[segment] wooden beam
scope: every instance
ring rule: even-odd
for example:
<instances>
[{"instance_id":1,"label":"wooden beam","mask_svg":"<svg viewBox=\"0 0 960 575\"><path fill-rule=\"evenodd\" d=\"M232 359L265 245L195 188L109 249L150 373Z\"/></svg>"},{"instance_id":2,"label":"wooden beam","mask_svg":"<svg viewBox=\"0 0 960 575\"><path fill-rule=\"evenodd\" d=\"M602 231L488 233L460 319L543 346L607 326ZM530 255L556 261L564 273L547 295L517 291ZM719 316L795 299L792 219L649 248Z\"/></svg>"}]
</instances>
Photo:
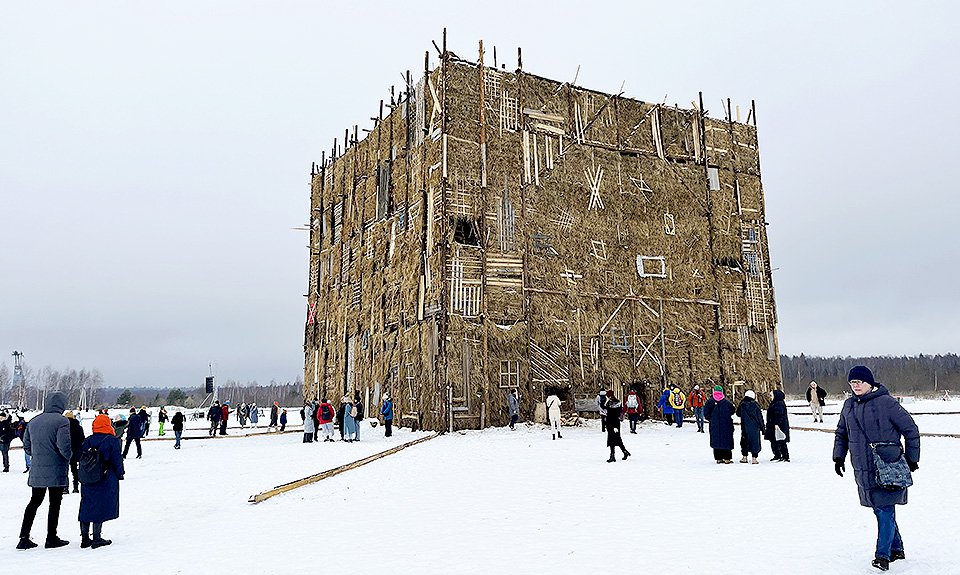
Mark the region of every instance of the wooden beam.
<instances>
[{"instance_id":1,"label":"wooden beam","mask_svg":"<svg viewBox=\"0 0 960 575\"><path fill-rule=\"evenodd\" d=\"M312 484L322 480L362 466L407 448L440 436L441 434L435 433L430 435L372 455L364 458L305 478L281 485L269 490L250 496L247 502L256 504L278 495L291 491L297 488Z\"/></svg>"}]
</instances>

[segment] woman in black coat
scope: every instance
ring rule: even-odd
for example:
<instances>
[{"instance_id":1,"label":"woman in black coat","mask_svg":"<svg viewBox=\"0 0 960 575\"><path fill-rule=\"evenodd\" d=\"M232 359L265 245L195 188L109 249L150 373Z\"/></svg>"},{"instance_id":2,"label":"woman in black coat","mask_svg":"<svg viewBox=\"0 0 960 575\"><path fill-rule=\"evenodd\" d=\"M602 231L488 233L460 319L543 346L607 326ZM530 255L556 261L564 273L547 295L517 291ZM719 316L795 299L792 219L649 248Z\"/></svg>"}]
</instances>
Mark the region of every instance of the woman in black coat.
<instances>
[{"instance_id":1,"label":"woman in black coat","mask_svg":"<svg viewBox=\"0 0 960 575\"><path fill-rule=\"evenodd\" d=\"M715 385L712 396L707 402L704 408L704 415L709 424L710 445L714 452L714 458L718 464L727 464L732 463L732 451L734 447L734 428L732 418L735 412L733 404L725 398L722 385Z\"/></svg>"},{"instance_id":2,"label":"woman in black coat","mask_svg":"<svg viewBox=\"0 0 960 575\"><path fill-rule=\"evenodd\" d=\"M99 451L103 475L99 482L82 484L79 514L82 541L81 548L96 548L112 544L111 540L103 539L101 535L102 523L119 517L119 481L125 476L119 441L115 436L108 415L98 415L93 422L93 434L84 441L81 452L94 448ZM93 527L93 537L90 536L91 523Z\"/></svg>"},{"instance_id":3,"label":"woman in black coat","mask_svg":"<svg viewBox=\"0 0 960 575\"><path fill-rule=\"evenodd\" d=\"M790 437L790 429L784 392L780 390L775 390L771 392L772 401L767 410L767 423L764 437L770 442L774 456L770 461L777 461L790 462L787 444ZM782 434L782 439L777 439L778 431Z\"/></svg>"},{"instance_id":4,"label":"woman in black coat","mask_svg":"<svg viewBox=\"0 0 960 575\"><path fill-rule=\"evenodd\" d=\"M849 450L861 505L872 508L877 518L878 534L873 566L887 571L889 562L905 558L903 542L896 522L895 505L907 504L907 488L887 489L879 486L876 479L877 467L870 444L885 443L894 450L892 455L897 456L902 452L911 472L917 471L920 454L920 433L912 417L887 390L883 385L875 382L871 371L863 366L856 366L849 371L848 380L854 395L846 400L841 410L839 423L835 433L834 456L836 473L842 477L845 470L845 458ZM896 461L885 456L884 461Z\"/></svg>"},{"instance_id":5,"label":"woman in black coat","mask_svg":"<svg viewBox=\"0 0 960 575\"><path fill-rule=\"evenodd\" d=\"M612 390L606 392L606 407L605 423L607 434L607 445L610 450L610 455L607 462L616 462L615 449L618 446L622 452L622 460L627 459L630 455L623 444L620 432L620 427L622 419L622 405L616 398Z\"/></svg>"},{"instance_id":6,"label":"woman in black coat","mask_svg":"<svg viewBox=\"0 0 960 575\"><path fill-rule=\"evenodd\" d=\"M761 447L761 435L764 430L764 421L762 412L755 399L756 395L754 391L748 390L736 410L736 414L741 420L741 437L740 444L742 456L740 463L747 463L748 453L752 455L752 464L759 464L758 457Z\"/></svg>"}]
</instances>

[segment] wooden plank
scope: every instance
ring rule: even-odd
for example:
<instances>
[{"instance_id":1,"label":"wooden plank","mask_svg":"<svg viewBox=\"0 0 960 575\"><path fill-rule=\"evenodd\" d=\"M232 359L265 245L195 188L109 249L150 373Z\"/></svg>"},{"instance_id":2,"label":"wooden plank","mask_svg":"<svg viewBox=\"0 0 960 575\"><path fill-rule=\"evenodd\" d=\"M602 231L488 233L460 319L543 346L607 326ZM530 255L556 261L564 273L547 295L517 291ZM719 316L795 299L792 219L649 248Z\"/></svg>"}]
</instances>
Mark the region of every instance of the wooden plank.
<instances>
[{"instance_id":1,"label":"wooden plank","mask_svg":"<svg viewBox=\"0 0 960 575\"><path fill-rule=\"evenodd\" d=\"M272 489L250 496L247 502L256 504L280 494L288 492L294 489L315 483L322 480L359 467L423 442L439 437L442 433L436 433L369 456L365 458L298 480L278 486Z\"/></svg>"}]
</instances>

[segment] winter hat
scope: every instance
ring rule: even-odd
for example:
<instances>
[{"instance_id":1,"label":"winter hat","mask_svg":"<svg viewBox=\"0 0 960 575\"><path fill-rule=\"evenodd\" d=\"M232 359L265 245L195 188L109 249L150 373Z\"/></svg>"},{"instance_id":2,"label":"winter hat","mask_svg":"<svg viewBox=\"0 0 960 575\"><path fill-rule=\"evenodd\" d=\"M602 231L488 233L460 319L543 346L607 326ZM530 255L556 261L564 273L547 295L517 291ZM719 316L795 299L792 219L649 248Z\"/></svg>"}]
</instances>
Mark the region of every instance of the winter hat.
<instances>
[{"instance_id":1,"label":"winter hat","mask_svg":"<svg viewBox=\"0 0 960 575\"><path fill-rule=\"evenodd\" d=\"M756 400L756 395L754 391L752 390L747 390L744 395L748 398Z\"/></svg>"},{"instance_id":2,"label":"winter hat","mask_svg":"<svg viewBox=\"0 0 960 575\"><path fill-rule=\"evenodd\" d=\"M92 426L93 433L99 433L111 435L115 435L109 416L101 414L95 417Z\"/></svg>"},{"instance_id":3,"label":"winter hat","mask_svg":"<svg viewBox=\"0 0 960 575\"><path fill-rule=\"evenodd\" d=\"M859 380L869 384L872 386L875 385L874 377L870 369L864 366L855 366L849 371L848 378L848 382L854 380Z\"/></svg>"},{"instance_id":4,"label":"winter hat","mask_svg":"<svg viewBox=\"0 0 960 575\"><path fill-rule=\"evenodd\" d=\"M720 385L716 385L713 387L713 391L716 392L723 392L723 387Z\"/></svg>"},{"instance_id":5,"label":"winter hat","mask_svg":"<svg viewBox=\"0 0 960 575\"><path fill-rule=\"evenodd\" d=\"M695 385L694 388L694 390L699 390L700 388L700 386L699 385Z\"/></svg>"}]
</instances>

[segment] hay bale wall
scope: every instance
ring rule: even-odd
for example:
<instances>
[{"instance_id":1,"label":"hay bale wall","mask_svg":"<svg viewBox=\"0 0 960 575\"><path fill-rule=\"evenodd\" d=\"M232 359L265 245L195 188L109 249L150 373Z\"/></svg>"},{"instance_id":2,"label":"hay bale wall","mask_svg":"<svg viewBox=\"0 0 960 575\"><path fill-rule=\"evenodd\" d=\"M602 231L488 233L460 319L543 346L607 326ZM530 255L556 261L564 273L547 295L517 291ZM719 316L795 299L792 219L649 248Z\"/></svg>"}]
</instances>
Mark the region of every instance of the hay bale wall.
<instances>
[{"instance_id":1,"label":"hay bale wall","mask_svg":"<svg viewBox=\"0 0 960 575\"><path fill-rule=\"evenodd\" d=\"M348 132L346 150L333 149L312 176L310 282L307 299L304 396L336 398L358 389L372 412L379 410L382 392L393 394L399 424L438 429L474 428L507 423L506 392L519 387L522 413L527 420L550 387L562 389L569 399L592 397L600 389L642 385L648 409L664 384L721 383L735 395L748 388L764 391L780 386L774 307L755 125L705 117L700 111L656 105L580 88L519 71L509 72L466 62L447 52L439 66L405 88L364 139Z\"/></svg>"}]
</instances>

